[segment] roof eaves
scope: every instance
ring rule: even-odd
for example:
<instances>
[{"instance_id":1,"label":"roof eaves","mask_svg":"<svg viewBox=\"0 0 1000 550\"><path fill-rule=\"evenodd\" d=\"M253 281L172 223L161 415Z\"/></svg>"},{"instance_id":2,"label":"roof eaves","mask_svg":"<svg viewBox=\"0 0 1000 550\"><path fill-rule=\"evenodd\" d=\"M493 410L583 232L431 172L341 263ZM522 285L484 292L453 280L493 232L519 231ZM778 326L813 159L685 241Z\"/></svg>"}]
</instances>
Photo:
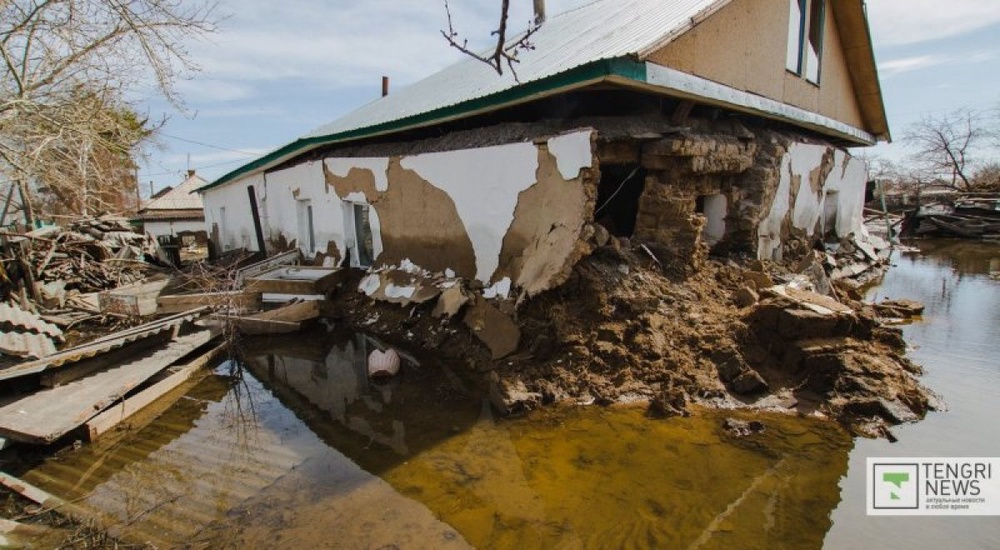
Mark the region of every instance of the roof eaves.
<instances>
[{"instance_id":1,"label":"roof eaves","mask_svg":"<svg viewBox=\"0 0 1000 550\"><path fill-rule=\"evenodd\" d=\"M489 112L589 85L613 77L642 81L646 81L646 65L629 56L594 61L557 74L511 88L486 96L469 100L449 106L371 126L334 134L299 139L274 151L223 176L197 191L201 193L261 170L265 170L321 146L347 142L419 128L470 116Z\"/></svg>"}]
</instances>

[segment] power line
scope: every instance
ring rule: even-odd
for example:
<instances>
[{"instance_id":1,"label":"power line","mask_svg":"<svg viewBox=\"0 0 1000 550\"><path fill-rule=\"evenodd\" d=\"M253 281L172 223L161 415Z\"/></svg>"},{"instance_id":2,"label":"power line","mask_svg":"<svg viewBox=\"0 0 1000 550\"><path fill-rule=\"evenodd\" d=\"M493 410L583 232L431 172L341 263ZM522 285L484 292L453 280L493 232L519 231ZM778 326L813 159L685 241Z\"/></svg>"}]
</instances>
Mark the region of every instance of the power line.
<instances>
[{"instance_id":1,"label":"power line","mask_svg":"<svg viewBox=\"0 0 1000 550\"><path fill-rule=\"evenodd\" d=\"M246 151L237 150L210 144L181 137L169 134L163 132L159 132L159 135L172 139L188 143L202 146L224 151L237 153L253 157L259 156L259 154Z\"/></svg>"},{"instance_id":2,"label":"power line","mask_svg":"<svg viewBox=\"0 0 1000 550\"><path fill-rule=\"evenodd\" d=\"M203 170L240 162L247 162L243 159L232 160L203 166L197 167L197 169ZM172 170L163 172L148 174L150 173L139 173L140 177L151 177L165 175L175 175L184 172L183 170Z\"/></svg>"}]
</instances>

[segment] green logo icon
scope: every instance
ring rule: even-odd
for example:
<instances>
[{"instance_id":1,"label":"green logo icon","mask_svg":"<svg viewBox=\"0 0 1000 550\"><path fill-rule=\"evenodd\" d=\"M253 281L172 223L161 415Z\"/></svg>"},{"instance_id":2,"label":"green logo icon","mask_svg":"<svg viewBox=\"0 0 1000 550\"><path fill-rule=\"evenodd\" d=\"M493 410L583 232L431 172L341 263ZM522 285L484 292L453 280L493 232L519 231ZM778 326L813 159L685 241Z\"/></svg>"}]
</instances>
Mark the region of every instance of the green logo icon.
<instances>
[{"instance_id":1,"label":"green logo icon","mask_svg":"<svg viewBox=\"0 0 1000 550\"><path fill-rule=\"evenodd\" d=\"M902 489L902 484L909 481L910 477L909 473L901 472L888 472L883 474L883 481L896 486L897 488ZM899 494L891 491L890 496L891 500L900 500Z\"/></svg>"}]
</instances>

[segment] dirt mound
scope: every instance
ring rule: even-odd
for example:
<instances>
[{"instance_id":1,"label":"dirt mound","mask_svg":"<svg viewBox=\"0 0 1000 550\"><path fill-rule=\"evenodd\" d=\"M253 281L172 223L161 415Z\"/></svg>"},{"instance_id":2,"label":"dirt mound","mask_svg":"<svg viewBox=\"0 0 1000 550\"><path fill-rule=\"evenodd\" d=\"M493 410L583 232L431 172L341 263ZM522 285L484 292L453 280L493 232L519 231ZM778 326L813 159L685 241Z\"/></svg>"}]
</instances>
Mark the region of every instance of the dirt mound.
<instances>
[{"instance_id":1,"label":"dirt mound","mask_svg":"<svg viewBox=\"0 0 1000 550\"><path fill-rule=\"evenodd\" d=\"M865 435L885 434L884 425L920 419L934 404L934 398L915 380L920 369L905 359L900 331L879 325L873 310L855 302L845 304L806 291L781 290L761 263L705 260L697 271L669 269L648 248L621 246L617 241L579 262L567 282L516 307L514 300L491 300L491 307L513 319L521 332L515 354L496 360L460 315L445 321L432 316L433 304L401 306L370 301L347 284L337 300L339 315L359 329L373 332L395 343L425 347L488 374L494 403L508 414L562 401L605 404L649 401L652 412L683 415L691 402L720 407L756 407L828 414Z\"/></svg>"}]
</instances>

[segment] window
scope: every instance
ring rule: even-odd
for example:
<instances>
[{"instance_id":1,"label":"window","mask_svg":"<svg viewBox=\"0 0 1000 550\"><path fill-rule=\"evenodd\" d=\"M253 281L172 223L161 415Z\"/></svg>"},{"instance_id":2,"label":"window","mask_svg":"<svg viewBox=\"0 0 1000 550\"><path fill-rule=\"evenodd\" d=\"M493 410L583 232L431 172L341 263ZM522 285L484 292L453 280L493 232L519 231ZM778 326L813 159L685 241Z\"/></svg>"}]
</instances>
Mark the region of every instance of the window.
<instances>
[{"instance_id":1,"label":"window","mask_svg":"<svg viewBox=\"0 0 1000 550\"><path fill-rule=\"evenodd\" d=\"M315 251L316 246L312 204L310 200L298 200L297 204L299 248L303 250L305 254L312 255Z\"/></svg>"},{"instance_id":2,"label":"window","mask_svg":"<svg viewBox=\"0 0 1000 550\"><path fill-rule=\"evenodd\" d=\"M790 0L789 37L787 52L786 68L797 75L805 77L808 81L818 84L820 80L825 20L825 12L826 0Z\"/></svg>"}]
</instances>

